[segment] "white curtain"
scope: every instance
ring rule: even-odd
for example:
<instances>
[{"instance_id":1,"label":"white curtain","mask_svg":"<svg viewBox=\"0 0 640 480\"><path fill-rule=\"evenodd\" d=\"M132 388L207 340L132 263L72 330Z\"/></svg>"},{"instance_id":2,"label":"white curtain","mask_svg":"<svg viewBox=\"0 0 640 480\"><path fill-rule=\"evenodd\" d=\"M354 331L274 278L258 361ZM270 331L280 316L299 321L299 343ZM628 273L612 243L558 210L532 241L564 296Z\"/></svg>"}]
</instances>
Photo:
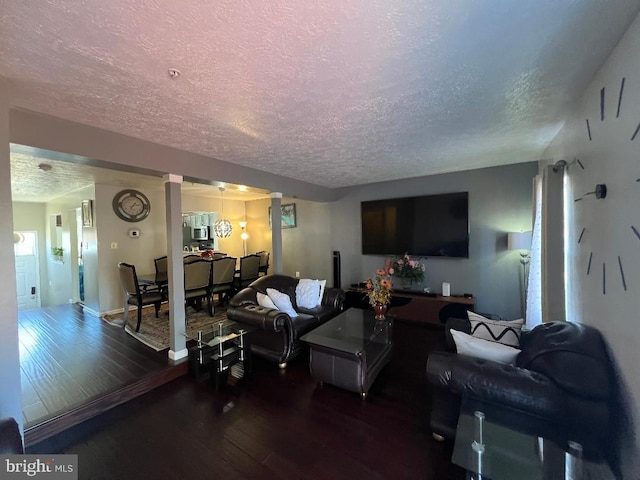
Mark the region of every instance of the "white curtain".
<instances>
[{"instance_id":1,"label":"white curtain","mask_svg":"<svg viewBox=\"0 0 640 480\"><path fill-rule=\"evenodd\" d=\"M542 177L539 175L534 178L534 210L533 214L534 218L528 280L527 284L526 321L527 328L531 329L542 322L542 236L541 232L542 214Z\"/></svg>"},{"instance_id":2,"label":"white curtain","mask_svg":"<svg viewBox=\"0 0 640 480\"><path fill-rule=\"evenodd\" d=\"M534 227L532 235L532 245L528 287L527 292L526 321L528 327L532 328L540 323L554 320L565 321L564 248L564 169L553 170L553 166L549 165L534 180Z\"/></svg>"}]
</instances>

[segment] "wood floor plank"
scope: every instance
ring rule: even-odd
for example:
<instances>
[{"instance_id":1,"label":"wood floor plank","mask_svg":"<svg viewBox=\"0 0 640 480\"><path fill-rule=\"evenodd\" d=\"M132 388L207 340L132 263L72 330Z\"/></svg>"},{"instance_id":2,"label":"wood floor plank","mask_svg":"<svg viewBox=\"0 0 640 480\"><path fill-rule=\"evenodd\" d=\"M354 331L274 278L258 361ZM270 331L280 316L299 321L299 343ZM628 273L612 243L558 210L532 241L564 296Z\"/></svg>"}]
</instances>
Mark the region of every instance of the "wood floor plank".
<instances>
[{"instance_id":1,"label":"wood floor plank","mask_svg":"<svg viewBox=\"0 0 640 480\"><path fill-rule=\"evenodd\" d=\"M56 415L63 414L95 398L143 378L153 371L162 372L170 367L165 353L155 352L134 339L120 328L109 325L95 316L84 312L79 305L63 305L19 312L19 333L21 376L24 387L22 391L24 425L29 428Z\"/></svg>"},{"instance_id":2,"label":"wood floor plank","mask_svg":"<svg viewBox=\"0 0 640 480\"><path fill-rule=\"evenodd\" d=\"M199 478L265 479L293 478L342 480L347 478L392 479L462 480L465 472L450 463L452 444L435 442L431 437L428 422L430 395L423 369L430 350L443 347L444 338L441 332L397 322L395 334L396 347L392 361L379 375L365 402L357 394L329 386L319 386L309 374L307 356L296 357L283 372L274 364L255 357L253 375L234 386L226 385L218 392L205 380L182 377L28 448L28 453L78 453L80 466L80 478L117 478L121 479L156 478L190 479Z\"/></svg>"}]
</instances>

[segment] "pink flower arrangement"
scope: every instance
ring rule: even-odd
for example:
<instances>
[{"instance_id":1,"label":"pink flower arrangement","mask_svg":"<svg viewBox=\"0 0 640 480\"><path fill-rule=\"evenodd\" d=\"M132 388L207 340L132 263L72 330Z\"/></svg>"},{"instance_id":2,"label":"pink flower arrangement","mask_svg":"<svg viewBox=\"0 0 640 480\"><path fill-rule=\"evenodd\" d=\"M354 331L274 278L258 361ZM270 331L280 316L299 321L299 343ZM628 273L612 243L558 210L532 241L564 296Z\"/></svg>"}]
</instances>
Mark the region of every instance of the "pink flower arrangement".
<instances>
[{"instance_id":1,"label":"pink flower arrangement","mask_svg":"<svg viewBox=\"0 0 640 480\"><path fill-rule=\"evenodd\" d=\"M425 265L421 262L422 258L418 260L412 260L406 252L404 255L398 256L392 259L387 259L385 263L385 269L389 274L398 278L403 278L413 280L420 282L424 279Z\"/></svg>"}]
</instances>

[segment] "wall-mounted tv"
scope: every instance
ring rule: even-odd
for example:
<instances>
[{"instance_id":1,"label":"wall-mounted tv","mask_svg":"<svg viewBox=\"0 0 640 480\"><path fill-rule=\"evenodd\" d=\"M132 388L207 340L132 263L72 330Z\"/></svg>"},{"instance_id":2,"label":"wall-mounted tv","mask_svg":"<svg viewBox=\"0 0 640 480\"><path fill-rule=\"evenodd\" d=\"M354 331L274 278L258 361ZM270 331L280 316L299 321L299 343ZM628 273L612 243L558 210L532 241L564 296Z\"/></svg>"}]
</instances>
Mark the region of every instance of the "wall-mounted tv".
<instances>
[{"instance_id":1,"label":"wall-mounted tv","mask_svg":"<svg viewBox=\"0 0 640 480\"><path fill-rule=\"evenodd\" d=\"M362 253L373 255L400 255L406 252L413 256L469 257L468 192L452 193L368 201L361 202Z\"/></svg>"}]
</instances>

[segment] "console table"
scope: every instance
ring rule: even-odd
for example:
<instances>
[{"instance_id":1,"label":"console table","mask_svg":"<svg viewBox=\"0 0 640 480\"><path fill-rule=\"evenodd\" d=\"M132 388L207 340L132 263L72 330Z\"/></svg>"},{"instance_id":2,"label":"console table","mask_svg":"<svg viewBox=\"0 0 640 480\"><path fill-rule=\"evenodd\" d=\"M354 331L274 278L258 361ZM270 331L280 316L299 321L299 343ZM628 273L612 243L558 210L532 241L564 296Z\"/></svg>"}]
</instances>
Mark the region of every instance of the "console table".
<instances>
[{"instance_id":1,"label":"console table","mask_svg":"<svg viewBox=\"0 0 640 480\"><path fill-rule=\"evenodd\" d=\"M444 297L440 295L424 293L419 291L399 290L394 290L390 307L388 313L400 320L407 320L435 325L443 325L449 317L459 317L466 318L466 310L475 311L475 297L453 296ZM351 288L346 293L346 307L371 308L365 298L366 290L361 288Z\"/></svg>"}]
</instances>

